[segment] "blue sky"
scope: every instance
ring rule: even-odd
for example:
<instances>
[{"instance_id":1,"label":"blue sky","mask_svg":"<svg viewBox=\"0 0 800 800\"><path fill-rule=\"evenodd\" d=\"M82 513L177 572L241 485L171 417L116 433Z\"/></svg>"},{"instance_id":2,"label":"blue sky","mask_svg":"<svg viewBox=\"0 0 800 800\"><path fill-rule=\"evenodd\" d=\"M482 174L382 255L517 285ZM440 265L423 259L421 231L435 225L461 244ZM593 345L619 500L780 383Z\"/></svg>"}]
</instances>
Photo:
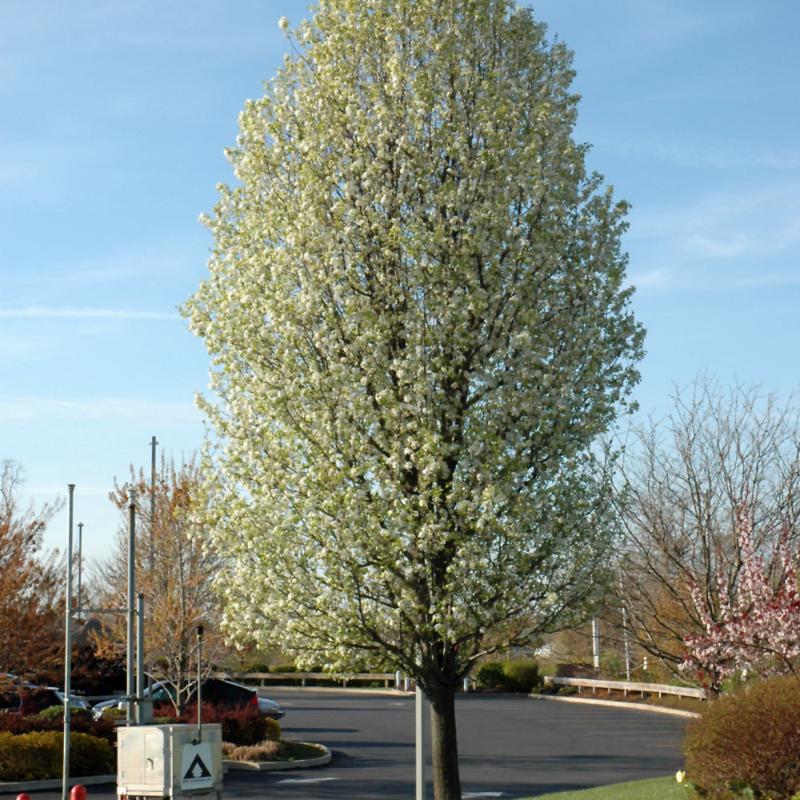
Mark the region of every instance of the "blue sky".
<instances>
[{"instance_id":1,"label":"blue sky","mask_svg":"<svg viewBox=\"0 0 800 800\"><path fill-rule=\"evenodd\" d=\"M192 397L207 387L207 361L202 343L193 339L175 310L203 278L210 239L196 218L215 204L216 183L232 178L222 150L236 139L236 117L246 98L257 96L288 48L276 22L284 14L294 23L307 14L306 3L293 0L178 1L3 0L0 11L0 458L13 458L25 467L28 496L38 502L65 493L66 483L76 482L76 519L84 520L86 553L94 557L106 552L119 519L106 497L115 476L125 477L129 463L147 464L152 433L178 458L200 446L204 429ZM673 385L687 385L701 369L725 383L755 381L785 397L797 384L800 223L800 47L800 5L792 1L544 0L534 5L535 14L575 51L576 89L583 95L577 137L593 144L589 162L633 205L626 245L631 257L629 279L639 288L633 306L648 332L638 397L643 412L658 416L667 410ZM48 545L64 546L67 518L62 514L48 532Z\"/></svg>"}]
</instances>

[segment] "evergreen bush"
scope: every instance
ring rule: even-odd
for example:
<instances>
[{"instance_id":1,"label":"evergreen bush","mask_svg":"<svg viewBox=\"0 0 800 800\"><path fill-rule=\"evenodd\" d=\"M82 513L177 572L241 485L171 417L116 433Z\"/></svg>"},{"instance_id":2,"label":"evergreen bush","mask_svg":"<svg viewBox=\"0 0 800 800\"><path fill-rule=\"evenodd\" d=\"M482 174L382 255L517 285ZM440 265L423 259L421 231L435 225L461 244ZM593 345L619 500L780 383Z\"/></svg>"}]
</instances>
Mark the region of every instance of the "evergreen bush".
<instances>
[{"instance_id":1,"label":"evergreen bush","mask_svg":"<svg viewBox=\"0 0 800 800\"><path fill-rule=\"evenodd\" d=\"M37 731L23 734L0 732L0 780L13 781L41 780L61 777L62 770L63 733L52 731ZM116 766L114 751L109 742L94 736L76 732L70 735L70 774L80 776L114 773Z\"/></svg>"}]
</instances>

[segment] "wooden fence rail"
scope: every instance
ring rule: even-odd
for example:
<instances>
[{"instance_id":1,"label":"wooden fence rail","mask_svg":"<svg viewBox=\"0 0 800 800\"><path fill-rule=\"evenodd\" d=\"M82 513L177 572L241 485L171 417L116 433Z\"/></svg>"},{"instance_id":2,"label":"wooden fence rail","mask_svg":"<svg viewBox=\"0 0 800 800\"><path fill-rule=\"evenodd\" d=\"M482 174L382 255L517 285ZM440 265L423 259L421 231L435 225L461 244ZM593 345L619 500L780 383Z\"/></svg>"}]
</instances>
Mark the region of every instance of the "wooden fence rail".
<instances>
[{"instance_id":1,"label":"wooden fence rail","mask_svg":"<svg viewBox=\"0 0 800 800\"><path fill-rule=\"evenodd\" d=\"M613 690L622 691L625 696L630 692L640 693L643 697L647 694L670 695L693 698L703 700L707 699L706 690L699 688L676 686L664 684L579 678L544 676L545 685L552 685L575 686L580 694L581 688L591 688L594 695L598 689L605 689L610 694Z\"/></svg>"},{"instance_id":2,"label":"wooden fence rail","mask_svg":"<svg viewBox=\"0 0 800 800\"><path fill-rule=\"evenodd\" d=\"M338 683L346 687L349 683L382 682L386 688L396 683L396 673L349 673L345 674L318 672L258 672L240 673L214 672L211 677L235 680L244 683L258 682L259 686L265 686L266 682L295 681L300 681L302 686L307 686L307 681L312 680Z\"/></svg>"}]
</instances>

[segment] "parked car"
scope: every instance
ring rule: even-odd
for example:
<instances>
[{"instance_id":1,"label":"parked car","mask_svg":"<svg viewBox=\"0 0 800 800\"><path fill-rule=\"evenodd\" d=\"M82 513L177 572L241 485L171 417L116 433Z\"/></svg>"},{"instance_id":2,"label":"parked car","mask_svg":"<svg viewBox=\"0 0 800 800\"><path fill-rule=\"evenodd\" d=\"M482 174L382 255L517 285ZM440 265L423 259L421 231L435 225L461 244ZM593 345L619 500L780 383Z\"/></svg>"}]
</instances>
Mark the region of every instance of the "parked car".
<instances>
[{"instance_id":1,"label":"parked car","mask_svg":"<svg viewBox=\"0 0 800 800\"><path fill-rule=\"evenodd\" d=\"M21 686L15 686L0 693L0 710L11 713L26 714L35 714L49 707L64 705L65 695L62 690L56 687L42 687L28 684ZM91 711L91 706L86 700L73 694L70 698L70 707L73 712L79 710Z\"/></svg>"},{"instance_id":2,"label":"parked car","mask_svg":"<svg viewBox=\"0 0 800 800\"><path fill-rule=\"evenodd\" d=\"M202 681L202 701L216 705L241 706L252 705L257 706L261 713L274 719L281 719L285 714L278 703L270 699L258 696L257 692L250 688L229 680L210 678ZM152 699L155 704L172 702L174 695L174 689L171 683L159 681L153 684ZM125 708L125 700L111 699L95 704L92 710L95 718L99 718L107 708L117 707ZM150 689L144 689L144 697L150 698ZM190 702L195 699L193 690L189 697Z\"/></svg>"}]
</instances>

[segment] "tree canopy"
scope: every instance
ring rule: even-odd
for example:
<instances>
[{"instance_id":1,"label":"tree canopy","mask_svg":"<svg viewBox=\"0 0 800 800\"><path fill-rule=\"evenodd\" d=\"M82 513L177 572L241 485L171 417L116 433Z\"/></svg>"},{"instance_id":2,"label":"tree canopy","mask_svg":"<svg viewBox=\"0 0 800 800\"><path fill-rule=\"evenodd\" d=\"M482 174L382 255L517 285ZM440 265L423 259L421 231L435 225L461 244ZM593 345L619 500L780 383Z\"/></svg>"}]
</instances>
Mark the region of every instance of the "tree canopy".
<instances>
[{"instance_id":1,"label":"tree canopy","mask_svg":"<svg viewBox=\"0 0 800 800\"><path fill-rule=\"evenodd\" d=\"M238 142L228 153L238 183L220 187L220 201L206 222L215 239L207 278L186 307L193 331L204 338L213 362L212 384L219 402L203 402L221 444L208 458L217 486L209 502L214 542L227 558L217 584L227 601L226 624L233 637L277 642L302 660L344 667L355 657L386 660L414 675L433 701L436 797L457 797L457 766L437 768L456 746L451 694L481 654L545 627L586 598L607 551L613 525L608 476L591 456L591 447L619 412L636 380L643 333L631 314L621 239L626 208L584 165L586 147L572 140L577 107L570 53L561 43L551 44L529 10L506 0L326 0L291 35L296 52L241 114Z\"/></svg>"},{"instance_id":2,"label":"tree canopy","mask_svg":"<svg viewBox=\"0 0 800 800\"><path fill-rule=\"evenodd\" d=\"M23 481L23 472L21 466L9 459L0 462L0 673L10 672L29 680L41 675L49 675L63 659L63 583L57 553L41 556L43 537L47 525L61 504L58 500L37 507L23 505L20 498Z\"/></svg>"},{"instance_id":3,"label":"tree canopy","mask_svg":"<svg viewBox=\"0 0 800 800\"><path fill-rule=\"evenodd\" d=\"M204 548L195 524L194 505L200 484L199 468L194 458L178 465L173 460L162 457L156 478L154 502L150 481L143 471L131 467L129 479L123 484L116 483L110 498L125 518L117 532L114 550L98 569L98 587L103 607L125 607L127 603L128 555L128 506L131 489L143 501L138 504L136 529L137 539L136 555L137 589L145 595L145 669L150 677L172 684L175 708L182 713L196 677L196 626L201 623L206 628L203 669L207 674L213 660L219 656L221 641L218 631L219 611L211 584L220 561L214 552ZM125 652L126 620L122 615L106 619L96 639L98 654L114 658Z\"/></svg>"}]
</instances>

